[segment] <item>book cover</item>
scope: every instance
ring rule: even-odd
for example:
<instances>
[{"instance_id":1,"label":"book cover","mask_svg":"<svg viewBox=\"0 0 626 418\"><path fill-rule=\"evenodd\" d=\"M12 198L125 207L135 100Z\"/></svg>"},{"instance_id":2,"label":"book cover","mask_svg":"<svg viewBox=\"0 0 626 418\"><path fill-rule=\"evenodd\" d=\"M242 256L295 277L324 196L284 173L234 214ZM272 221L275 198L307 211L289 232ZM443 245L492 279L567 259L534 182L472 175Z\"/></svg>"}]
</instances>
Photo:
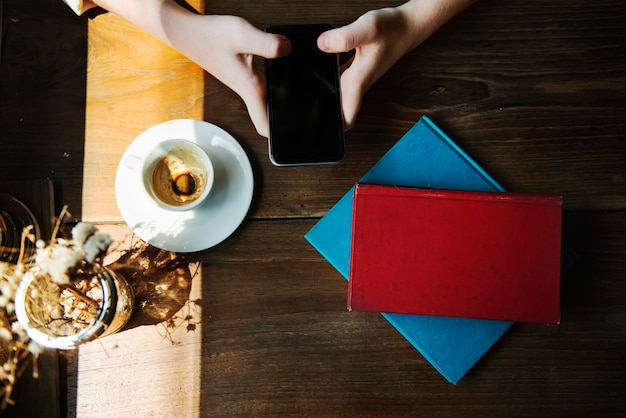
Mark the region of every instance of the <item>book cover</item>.
<instances>
[{"instance_id":1,"label":"book cover","mask_svg":"<svg viewBox=\"0 0 626 418\"><path fill-rule=\"evenodd\" d=\"M362 178L362 182L382 184L395 184L418 187L485 191L505 191L502 187L430 120L427 116L423 116ZM431 365L451 383L457 383L511 326L512 321L487 320L468 318L382 313L383 317L421 353ZM350 248L352 217L352 188L311 228L304 238L347 280L349 276Z\"/></svg>"},{"instance_id":2,"label":"book cover","mask_svg":"<svg viewBox=\"0 0 626 418\"><path fill-rule=\"evenodd\" d=\"M410 314L433 315L555 324L560 322L560 272L562 200L561 196L413 188L360 183L354 188L351 251L348 294L348 308L354 310Z\"/></svg>"}]
</instances>

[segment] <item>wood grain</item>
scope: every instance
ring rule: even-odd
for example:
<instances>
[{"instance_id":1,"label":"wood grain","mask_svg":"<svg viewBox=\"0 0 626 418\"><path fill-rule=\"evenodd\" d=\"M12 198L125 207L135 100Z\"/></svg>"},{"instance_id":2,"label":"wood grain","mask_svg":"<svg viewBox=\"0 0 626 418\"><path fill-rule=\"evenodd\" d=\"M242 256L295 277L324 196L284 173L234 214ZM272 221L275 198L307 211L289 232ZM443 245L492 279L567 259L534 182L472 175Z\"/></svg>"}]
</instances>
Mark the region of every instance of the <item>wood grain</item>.
<instances>
[{"instance_id":1,"label":"wood grain","mask_svg":"<svg viewBox=\"0 0 626 418\"><path fill-rule=\"evenodd\" d=\"M127 411L127 398L139 410L168 415L171 407L198 403L202 416L292 414L369 416L392 415L431 416L457 416L460 410L469 415L548 416L610 415L623 409L623 368L621 362L626 344L623 304L626 293L623 283L626 217L621 213L578 213L565 215L564 228L568 242L580 257L563 278L563 321L559 327L517 323L458 385L449 385L380 315L346 311L346 281L301 238L315 220L253 220L245 223L235 235L217 248L202 254L201 299L201 320L197 330L180 335L182 346L171 346L151 327L131 331L133 339L123 333L82 350L79 376L93 376L79 386L78 415L116 416ZM103 380L117 386L124 402L95 404L79 399L98 399ZM188 369L190 351L200 358ZM153 409L157 403L164 410L158 413ZM590 230L598 233L590 242Z\"/></svg>"},{"instance_id":2,"label":"wood grain","mask_svg":"<svg viewBox=\"0 0 626 418\"><path fill-rule=\"evenodd\" d=\"M230 416L235 415L366 416L621 416L626 410L625 326L626 216L626 4L622 1L481 1L472 6L397 63L367 93L356 125L347 135L347 158L334 167L274 168L267 159L267 142L256 134L240 98L194 64L110 13L87 19L74 17L61 2L5 0L2 68L0 177L7 180L51 178L56 184L58 204L68 203L75 218L93 221L125 246L135 239L118 212L112 183L120 156L138 133L161 121L182 117L202 119L225 128L243 145L253 165L256 191L248 217L232 236L214 249L183 256L189 261L202 261L201 275L193 280L189 304L176 314L169 339L166 324L137 326L62 356L65 416ZM563 278L561 326L516 324L457 385L451 385L379 315L346 311L346 282L303 238L304 233L425 113L509 191L564 194L563 239L578 256ZM375 0L347 1L257 1L197 2L191 4L207 13L238 14L261 28L273 23L325 21L338 25L348 24L367 10L395 4Z\"/></svg>"}]
</instances>

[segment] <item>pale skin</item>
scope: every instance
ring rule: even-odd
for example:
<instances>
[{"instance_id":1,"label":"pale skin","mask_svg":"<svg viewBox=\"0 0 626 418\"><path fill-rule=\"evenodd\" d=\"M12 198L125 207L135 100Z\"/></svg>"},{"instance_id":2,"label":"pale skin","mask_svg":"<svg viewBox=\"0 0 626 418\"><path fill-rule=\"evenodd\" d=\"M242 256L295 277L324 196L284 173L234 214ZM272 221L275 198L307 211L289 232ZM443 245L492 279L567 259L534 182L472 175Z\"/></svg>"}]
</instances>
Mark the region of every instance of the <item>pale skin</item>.
<instances>
[{"instance_id":1,"label":"pale skin","mask_svg":"<svg viewBox=\"0 0 626 418\"><path fill-rule=\"evenodd\" d=\"M253 62L255 57L271 59L289 54L291 47L290 41L283 36L266 33L239 17L223 15L199 15L188 11L171 0L95 0L85 3L85 8L98 6L117 14L194 61L240 96L244 102L257 132L264 137L268 137L268 122L266 106L266 81L260 67ZM419 45L444 24L476 0L411 0L397 7L369 11L352 23L323 33L318 39L318 47L325 52L338 53L354 51L354 57L344 70L341 77L342 105L346 130L354 125L364 96L368 90L383 74L405 54Z\"/></svg>"}]
</instances>

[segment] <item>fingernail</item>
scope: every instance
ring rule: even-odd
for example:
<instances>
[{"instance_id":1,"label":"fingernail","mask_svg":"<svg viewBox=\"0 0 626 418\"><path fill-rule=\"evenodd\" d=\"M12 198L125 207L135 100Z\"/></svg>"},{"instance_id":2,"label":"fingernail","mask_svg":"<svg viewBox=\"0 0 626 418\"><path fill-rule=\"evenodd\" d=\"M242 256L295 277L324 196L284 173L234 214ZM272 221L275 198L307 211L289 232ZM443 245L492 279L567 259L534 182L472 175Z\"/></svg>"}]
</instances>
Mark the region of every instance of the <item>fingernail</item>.
<instances>
[{"instance_id":1,"label":"fingernail","mask_svg":"<svg viewBox=\"0 0 626 418\"><path fill-rule=\"evenodd\" d=\"M327 50L328 48L328 38L326 34L321 34L318 38L318 47L322 50Z\"/></svg>"}]
</instances>

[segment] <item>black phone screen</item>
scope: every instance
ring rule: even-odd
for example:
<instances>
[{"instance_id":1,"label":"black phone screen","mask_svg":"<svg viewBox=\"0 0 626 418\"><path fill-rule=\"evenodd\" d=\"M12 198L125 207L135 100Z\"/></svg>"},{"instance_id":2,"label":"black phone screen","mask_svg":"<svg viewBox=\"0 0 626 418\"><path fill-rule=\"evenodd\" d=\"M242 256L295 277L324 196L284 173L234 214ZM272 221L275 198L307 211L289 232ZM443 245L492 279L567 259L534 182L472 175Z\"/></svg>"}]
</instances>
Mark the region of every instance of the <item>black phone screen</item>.
<instances>
[{"instance_id":1,"label":"black phone screen","mask_svg":"<svg viewBox=\"0 0 626 418\"><path fill-rule=\"evenodd\" d=\"M317 38L323 32L331 28L329 24L274 26L268 28L267 32L282 34L289 38L292 44L292 50L287 56L267 61L266 66L268 115L269 119L269 148L270 158L275 165L331 164L340 162L345 154L344 145L343 118L341 109L338 59L337 55L324 53L317 46Z\"/></svg>"}]
</instances>

